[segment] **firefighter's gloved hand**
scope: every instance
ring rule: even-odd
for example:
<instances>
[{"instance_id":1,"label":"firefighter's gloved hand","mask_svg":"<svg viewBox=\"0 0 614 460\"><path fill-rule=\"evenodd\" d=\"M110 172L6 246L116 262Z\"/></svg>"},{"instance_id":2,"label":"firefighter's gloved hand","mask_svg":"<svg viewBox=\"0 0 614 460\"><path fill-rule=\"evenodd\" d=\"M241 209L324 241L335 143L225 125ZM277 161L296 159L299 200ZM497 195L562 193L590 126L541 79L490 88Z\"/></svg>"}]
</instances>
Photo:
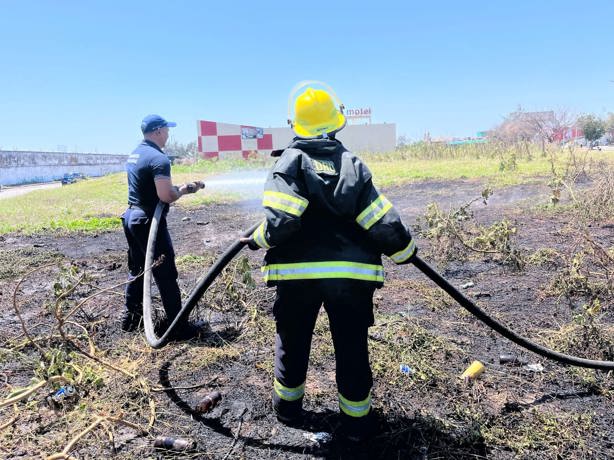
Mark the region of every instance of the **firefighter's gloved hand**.
<instances>
[{"instance_id":1,"label":"firefighter's gloved hand","mask_svg":"<svg viewBox=\"0 0 614 460\"><path fill-rule=\"evenodd\" d=\"M244 237L240 238L240 241L248 246L250 250L257 250L261 249L251 237Z\"/></svg>"}]
</instances>

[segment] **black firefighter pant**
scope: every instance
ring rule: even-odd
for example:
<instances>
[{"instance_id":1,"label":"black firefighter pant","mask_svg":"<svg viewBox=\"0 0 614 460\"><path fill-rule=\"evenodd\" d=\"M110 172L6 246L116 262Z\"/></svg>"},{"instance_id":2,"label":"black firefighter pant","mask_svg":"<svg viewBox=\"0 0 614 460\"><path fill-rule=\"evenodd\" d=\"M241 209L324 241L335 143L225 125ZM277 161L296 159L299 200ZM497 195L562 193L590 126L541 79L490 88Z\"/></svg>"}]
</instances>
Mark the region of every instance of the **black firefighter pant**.
<instances>
[{"instance_id":1,"label":"black firefighter pant","mask_svg":"<svg viewBox=\"0 0 614 460\"><path fill-rule=\"evenodd\" d=\"M276 321L275 370L276 385L280 385L280 389L295 389L303 385L306 379L312 336L318 313L323 304L328 317L335 351L337 389L341 396L351 401L362 401L369 397L372 384L372 376L368 355L368 327L373 325L374 321L372 299L375 288L374 284L366 281L347 279L317 279L311 280L283 281L278 284L273 313ZM273 406L278 415L291 417L301 410L303 397L280 397L279 392L273 389Z\"/></svg>"},{"instance_id":2,"label":"black firefighter pant","mask_svg":"<svg viewBox=\"0 0 614 460\"><path fill-rule=\"evenodd\" d=\"M135 207L129 207L122 216L122 220L124 231L128 244L128 256L129 278L132 282L126 285L125 296L126 308L130 313L142 314L143 285L143 278L142 274L144 270L147 244L151 220L142 209ZM154 254L154 261L164 254L164 259L162 263L151 271L158 287L167 318L172 321L181 309L181 295L177 280L178 274L175 263L175 255L165 217L160 218Z\"/></svg>"}]
</instances>

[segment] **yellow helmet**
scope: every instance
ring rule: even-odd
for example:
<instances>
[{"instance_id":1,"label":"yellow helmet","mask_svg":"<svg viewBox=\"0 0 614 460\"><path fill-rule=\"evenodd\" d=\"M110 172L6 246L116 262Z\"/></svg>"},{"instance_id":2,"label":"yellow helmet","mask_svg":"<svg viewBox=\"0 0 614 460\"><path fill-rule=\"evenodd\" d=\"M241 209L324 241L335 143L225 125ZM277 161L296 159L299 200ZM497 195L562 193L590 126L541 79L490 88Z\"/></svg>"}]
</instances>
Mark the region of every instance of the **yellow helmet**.
<instances>
[{"instance_id":1,"label":"yellow helmet","mask_svg":"<svg viewBox=\"0 0 614 460\"><path fill-rule=\"evenodd\" d=\"M341 130L346 124L346 119L343 113L343 107L330 87L323 83L314 81L306 81L298 84L291 93L289 101L289 122L296 135L302 138L314 138L331 134ZM334 105L336 101L339 108Z\"/></svg>"}]
</instances>

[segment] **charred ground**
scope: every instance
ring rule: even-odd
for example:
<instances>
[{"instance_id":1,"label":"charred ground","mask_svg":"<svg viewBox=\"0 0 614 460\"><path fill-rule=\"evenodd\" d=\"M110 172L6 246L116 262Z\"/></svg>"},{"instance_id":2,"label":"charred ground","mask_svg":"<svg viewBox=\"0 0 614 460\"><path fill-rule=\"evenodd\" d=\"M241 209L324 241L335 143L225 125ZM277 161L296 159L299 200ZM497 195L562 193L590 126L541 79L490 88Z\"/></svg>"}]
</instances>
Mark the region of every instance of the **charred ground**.
<instances>
[{"instance_id":1,"label":"charred ground","mask_svg":"<svg viewBox=\"0 0 614 460\"><path fill-rule=\"evenodd\" d=\"M381 433L367 445L357 447L322 438L320 433L335 433L337 409L333 351L326 318L322 313L316 328L306 392L306 407L314 419L310 431L287 428L277 422L270 409L274 325L270 310L275 291L264 287L258 268L264 253L243 251L218 279L192 315L209 321L211 329L199 340L171 344L161 350L150 350L141 334L120 333L119 324L126 268L124 235L119 230L96 235L47 233L27 237L16 234L1 236L0 287L0 372L4 401L22 388L62 375L78 388L80 399L54 409L47 407L45 396L62 383L48 383L15 404L1 408L0 451L5 458L35 458L60 452L82 433L69 454L75 458L496 458L612 458L614 454L614 383L611 373L565 367L523 351L471 317L412 266L395 266L386 260L387 285L376 293L376 324L369 333L374 381L373 398ZM486 205L474 202L466 219L447 213L480 196L486 184L477 180L440 182L423 182L384 190L406 222L415 227L420 254L456 286L473 282L464 292L492 314L526 336L561 351L595 359L614 360L612 297L614 222L606 216L578 222L578 210L548 207L550 188L542 182L496 189ZM187 293L215 258L260 216L259 203L250 201L226 205L209 205L187 210L174 206L168 218L175 245L182 289ZM183 453L153 449L151 440L158 435L190 438L197 442L196 449ZM225 397L211 413L197 414L193 409L200 398L215 389ZM499 354L508 352L545 368L540 372L499 364ZM486 372L477 380L466 384L457 377L475 358L486 364ZM434 201L442 212L425 221L427 205ZM509 262L513 248L522 260L521 267ZM401 374L399 364L409 364L413 375ZM507 219L512 232L493 226ZM15 312L15 304L23 319L23 328Z\"/></svg>"}]
</instances>

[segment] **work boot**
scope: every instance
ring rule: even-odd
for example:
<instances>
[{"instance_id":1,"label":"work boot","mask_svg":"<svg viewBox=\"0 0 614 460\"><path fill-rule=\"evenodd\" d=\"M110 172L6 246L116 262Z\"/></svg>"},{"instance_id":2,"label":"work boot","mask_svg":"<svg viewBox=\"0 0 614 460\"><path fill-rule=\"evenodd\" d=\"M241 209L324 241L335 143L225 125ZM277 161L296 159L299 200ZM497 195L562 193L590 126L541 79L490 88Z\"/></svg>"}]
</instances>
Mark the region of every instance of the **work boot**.
<instances>
[{"instance_id":1,"label":"work boot","mask_svg":"<svg viewBox=\"0 0 614 460\"><path fill-rule=\"evenodd\" d=\"M277 419L281 423L289 427L299 428L304 424L305 412L302 408L302 398L295 401L287 401L281 400L273 391L273 409Z\"/></svg>"},{"instance_id":2,"label":"work boot","mask_svg":"<svg viewBox=\"0 0 614 460\"><path fill-rule=\"evenodd\" d=\"M377 434L377 422L373 410L369 414L363 417L351 417L345 414L341 413L341 425L339 431L339 433L344 440L357 444L366 442L372 437Z\"/></svg>"},{"instance_id":3,"label":"work boot","mask_svg":"<svg viewBox=\"0 0 614 460\"><path fill-rule=\"evenodd\" d=\"M275 412L276 417L279 422L287 426L294 428L303 428L305 421L305 413L302 409L292 414L283 414L276 411Z\"/></svg>"},{"instance_id":4,"label":"work boot","mask_svg":"<svg viewBox=\"0 0 614 460\"><path fill-rule=\"evenodd\" d=\"M138 329L143 327L142 315L139 313L125 309L122 313L121 320L121 329L126 332L132 332Z\"/></svg>"}]
</instances>

